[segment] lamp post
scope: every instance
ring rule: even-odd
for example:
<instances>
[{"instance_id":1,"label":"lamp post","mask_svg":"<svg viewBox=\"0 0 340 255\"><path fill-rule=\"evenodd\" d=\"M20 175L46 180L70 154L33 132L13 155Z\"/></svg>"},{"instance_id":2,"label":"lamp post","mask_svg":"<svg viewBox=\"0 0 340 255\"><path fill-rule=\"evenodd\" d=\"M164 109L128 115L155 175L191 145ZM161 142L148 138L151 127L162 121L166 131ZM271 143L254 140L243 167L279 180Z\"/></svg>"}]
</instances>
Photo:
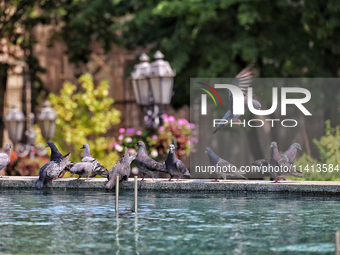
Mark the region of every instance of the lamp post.
<instances>
[{"instance_id":1,"label":"lamp post","mask_svg":"<svg viewBox=\"0 0 340 255\"><path fill-rule=\"evenodd\" d=\"M33 128L34 120L34 115L31 111L31 85L30 81L26 76L24 80L26 92L26 129L25 134L27 137L27 143L25 144L20 143L23 134L25 121L25 117L23 113L20 109L17 109L14 103L5 118L4 117L5 126L9 133L9 137L12 141L15 149L19 157L25 157L28 155L33 159L35 153L40 156L46 155L47 151L45 147L35 145L36 134ZM50 107L49 102L45 102L43 107L38 117L38 123L42 132L42 136L47 139L51 139L54 135L56 126L55 121L57 117L53 109Z\"/></svg>"},{"instance_id":2,"label":"lamp post","mask_svg":"<svg viewBox=\"0 0 340 255\"><path fill-rule=\"evenodd\" d=\"M149 57L144 53L139 57L141 63L134 66L134 70L131 74L132 84L137 104L140 105L144 113L144 120L147 127L157 127L162 125L162 115L167 105L170 104L173 86L173 81L175 74L168 61L163 61L164 55L158 50L154 55L155 61L150 64L149 61Z\"/></svg>"}]
</instances>

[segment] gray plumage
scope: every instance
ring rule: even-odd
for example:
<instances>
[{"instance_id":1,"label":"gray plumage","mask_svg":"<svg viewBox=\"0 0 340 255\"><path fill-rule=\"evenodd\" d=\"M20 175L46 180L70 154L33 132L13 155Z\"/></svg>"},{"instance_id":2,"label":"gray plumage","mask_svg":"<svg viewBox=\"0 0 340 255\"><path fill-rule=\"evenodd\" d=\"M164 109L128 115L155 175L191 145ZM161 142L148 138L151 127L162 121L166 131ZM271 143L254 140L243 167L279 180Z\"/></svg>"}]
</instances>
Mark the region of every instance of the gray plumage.
<instances>
[{"instance_id":1,"label":"gray plumage","mask_svg":"<svg viewBox=\"0 0 340 255\"><path fill-rule=\"evenodd\" d=\"M259 167L268 167L268 172L272 178L276 178L275 183L276 183L282 178L285 180L284 176L293 176L295 177L302 178L302 172L299 171L295 169L292 165L293 162L294 164L295 156L293 158L291 153L286 153L286 152L280 155L277 144L276 142L272 142L270 146L272 150L271 156L268 161L267 159L261 161L262 165ZM290 149L286 151L291 152L298 148L297 144L293 144ZM290 155L291 157L287 156ZM295 154L296 156L296 151Z\"/></svg>"},{"instance_id":2,"label":"gray plumage","mask_svg":"<svg viewBox=\"0 0 340 255\"><path fill-rule=\"evenodd\" d=\"M108 170L102 165L97 161L96 165L95 165L93 170L92 171L91 177L96 177L94 176L99 175L103 177L107 177L108 175ZM84 144L81 148L82 149L84 149L83 157L82 162L89 161L93 161L94 159L91 154L89 145L88 144Z\"/></svg>"},{"instance_id":3,"label":"gray plumage","mask_svg":"<svg viewBox=\"0 0 340 255\"><path fill-rule=\"evenodd\" d=\"M187 169L181 160L177 159L175 152L175 147L172 143L170 146L169 144L169 152L163 166L166 171L170 176L169 182L174 176L177 176L178 177L177 181L184 175L190 176L189 170Z\"/></svg>"},{"instance_id":4,"label":"gray plumage","mask_svg":"<svg viewBox=\"0 0 340 255\"><path fill-rule=\"evenodd\" d=\"M216 155L210 147L206 147L208 148L205 148L205 153L208 154L210 166L214 166L218 177L213 181L218 181L218 178L223 178L223 182L225 180L227 176L232 176L244 179L248 179L242 175L246 174L232 164ZM217 166L221 167L219 171L217 170Z\"/></svg>"},{"instance_id":5,"label":"gray plumage","mask_svg":"<svg viewBox=\"0 0 340 255\"><path fill-rule=\"evenodd\" d=\"M63 158L63 156L59 151L56 146L53 142L49 141L46 146L46 147L50 147L51 151L50 161L52 161L59 158ZM62 171L61 172L58 177L58 178L62 178L67 171L71 171L69 170L77 163L73 161L69 161Z\"/></svg>"},{"instance_id":6,"label":"gray plumage","mask_svg":"<svg viewBox=\"0 0 340 255\"><path fill-rule=\"evenodd\" d=\"M80 175L77 181L83 176L87 176L86 180L88 180L91 174L93 178L98 172L105 172L106 168L101 165L95 158L93 158L90 152L90 148L88 144L84 144L80 149L84 149L83 156L82 160L71 168L70 171L72 175L76 174ZM94 171L96 170L97 172Z\"/></svg>"},{"instance_id":7,"label":"gray plumage","mask_svg":"<svg viewBox=\"0 0 340 255\"><path fill-rule=\"evenodd\" d=\"M154 178L158 172L165 172L165 170L162 163L157 162L148 156L145 145L143 141L138 141L135 146L138 146L139 149L135 159L136 166L138 167L141 172L143 177L142 181L144 180L145 176L145 175L149 173L152 177L153 182Z\"/></svg>"},{"instance_id":8,"label":"gray plumage","mask_svg":"<svg viewBox=\"0 0 340 255\"><path fill-rule=\"evenodd\" d=\"M10 155L11 143L7 143L3 149L3 150L0 151L0 178L4 178L2 174L1 173L2 169L3 169L9 164L10 160Z\"/></svg>"},{"instance_id":9,"label":"gray plumage","mask_svg":"<svg viewBox=\"0 0 340 255\"><path fill-rule=\"evenodd\" d=\"M75 181L77 181L83 176L87 176L86 180L89 180L89 176L92 174L93 170L97 163L97 161L98 160L94 159L91 161L90 162L87 158L87 161L83 161L75 164L70 170L71 174L78 174L79 176L79 178Z\"/></svg>"},{"instance_id":10,"label":"gray plumage","mask_svg":"<svg viewBox=\"0 0 340 255\"><path fill-rule=\"evenodd\" d=\"M282 157L291 164L294 164L296 158L297 150L302 150L301 145L298 143L294 143L283 153L279 155ZM252 165L259 166L264 165L268 165L268 163L270 159L270 156L269 158L257 160L253 162L252 161Z\"/></svg>"},{"instance_id":11,"label":"gray plumage","mask_svg":"<svg viewBox=\"0 0 340 255\"><path fill-rule=\"evenodd\" d=\"M46 164L40 168L39 173L39 178L37 183L36 186L37 189L42 189L43 186L46 182L51 181L51 184L55 178L57 178L68 162L69 159L71 155L71 153L69 153L64 156L55 159Z\"/></svg>"},{"instance_id":12,"label":"gray plumage","mask_svg":"<svg viewBox=\"0 0 340 255\"><path fill-rule=\"evenodd\" d=\"M131 162L135 159L136 155L137 154L134 154L129 157L128 149L125 146L125 155L118 160L118 161L110 170L107 177L108 181L105 187L107 190L111 190L116 184L116 177L119 176L119 182L123 181L127 181L130 175L130 166Z\"/></svg>"},{"instance_id":13,"label":"gray plumage","mask_svg":"<svg viewBox=\"0 0 340 255\"><path fill-rule=\"evenodd\" d=\"M248 108L247 89L247 88L251 86L252 80L254 76L254 70L252 66L248 66L240 72L232 82L232 85L234 85L238 87L242 90L244 96L244 100L245 112ZM241 115L234 115L233 112L233 95L230 90L229 93L229 101L228 110L222 119L213 132L214 134L220 130L221 128L230 123L230 121L237 121L240 116ZM261 108L261 103L254 99L252 101L254 108L258 110ZM227 123L225 125L224 122L226 119Z\"/></svg>"}]
</instances>

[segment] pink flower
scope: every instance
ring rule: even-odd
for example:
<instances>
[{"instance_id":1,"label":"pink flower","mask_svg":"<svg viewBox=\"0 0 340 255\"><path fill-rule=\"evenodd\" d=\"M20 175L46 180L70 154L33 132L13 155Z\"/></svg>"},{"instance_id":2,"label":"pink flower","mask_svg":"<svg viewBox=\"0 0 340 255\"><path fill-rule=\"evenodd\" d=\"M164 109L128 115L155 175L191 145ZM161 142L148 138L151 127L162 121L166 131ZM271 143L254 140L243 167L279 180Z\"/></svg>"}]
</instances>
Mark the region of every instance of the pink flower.
<instances>
[{"instance_id":1,"label":"pink flower","mask_svg":"<svg viewBox=\"0 0 340 255\"><path fill-rule=\"evenodd\" d=\"M124 134L123 136L122 134L118 136L118 140L122 140L124 138Z\"/></svg>"},{"instance_id":2,"label":"pink flower","mask_svg":"<svg viewBox=\"0 0 340 255\"><path fill-rule=\"evenodd\" d=\"M163 131L164 129L163 125L162 127L161 125L158 129L159 131Z\"/></svg>"},{"instance_id":3,"label":"pink flower","mask_svg":"<svg viewBox=\"0 0 340 255\"><path fill-rule=\"evenodd\" d=\"M190 124L186 124L187 129L189 130L190 128Z\"/></svg>"},{"instance_id":4,"label":"pink flower","mask_svg":"<svg viewBox=\"0 0 340 255\"><path fill-rule=\"evenodd\" d=\"M182 118L183 119L178 119L177 123L179 124L177 125L181 125L181 126L189 123L187 120Z\"/></svg>"},{"instance_id":5,"label":"pink flower","mask_svg":"<svg viewBox=\"0 0 340 255\"><path fill-rule=\"evenodd\" d=\"M125 132L125 128L120 128L119 131L119 133L124 133Z\"/></svg>"},{"instance_id":6,"label":"pink flower","mask_svg":"<svg viewBox=\"0 0 340 255\"><path fill-rule=\"evenodd\" d=\"M168 115L167 114L163 114L162 117L164 122L168 122Z\"/></svg>"},{"instance_id":7,"label":"pink flower","mask_svg":"<svg viewBox=\"0 0 340 255\"><path fill-rule=\"evenodd\" d=\"M195 137L191 137L191 141L194 143L198 143L198 139Z\"/></svg>"},{"instance_id":8,"label":"pink flower","mask_svg":"<svg viewBox=\"0 0 340 255\"><path fill-rule=\"evenodd\" d=\"M153 135L152 138L153 140L157 140L159 138L155 135Z\"/></svg>"},{"instance_id":9,"label":"pink flower","mask_svg":"<svg viewBox=\"0 0 340 255\"><path fill-rule=\"evenodd\" d=\"M135 129L133 128L129 128L126 130L128 134L136 132L135 131Z\"/></svg>"},{"instance_id":10,"label":"pink flower","mask_svg":"<svg viewBox=\"0 0 340 255\"><path fill-rule=\"evenodd\" d=\"M116 142L111 142L110 145L111 148L115 147L117 144Z\"/></svg>"},{"instance_id":11,"label":"pink flower","mask_svg":"<svg viewBox=\"0 0 340 255\"><path fill-rule=\"evenodd\" d=\"M139 129L136 133L136 135L141 135L142 133L141 129L140 131Z\"/></svg>"},{"instance_id":12,"label":"pink flower","mask_svg":"<svg viewBox=\"0 0 340 255\"><path fill-rule=\"evenodd\" d=\"M190 145L191 143L190 139L189 141L188 139L187 144Z\"/></svg>"},{"instance_id":13,"label":"pink flower","mask_svg":"<svg viewBox=\"0 0 340 255\"><path fill-rule=\"evenodd\" d=\"M195 124L191 123L190 124L190 129L195 129Z\"/></svg>"},{"instance_id":14,"label":"pink flower","mask_svg":"<svg viewBox=\"0 0 340 255\"><path fill-rule=\"evenodd\" d=\"M169 116L168 118L168 122L171 123L176 121L175 117L173 116Z\"/></svg>"}]
</instances>

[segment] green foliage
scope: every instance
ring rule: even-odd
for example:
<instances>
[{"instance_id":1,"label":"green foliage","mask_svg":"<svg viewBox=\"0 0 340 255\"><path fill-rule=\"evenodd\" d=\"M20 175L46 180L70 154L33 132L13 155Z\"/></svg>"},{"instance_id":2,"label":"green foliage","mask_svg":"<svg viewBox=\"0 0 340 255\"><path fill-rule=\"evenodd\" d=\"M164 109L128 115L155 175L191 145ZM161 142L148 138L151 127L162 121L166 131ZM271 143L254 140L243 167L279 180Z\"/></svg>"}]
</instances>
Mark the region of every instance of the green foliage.
<instances>
[{"instance_id":1,"label":"green foliage","mask_svg":"<svg viewBox=\"0 0 340 255\"><path fill-rule=\"evenodd\" d=\"M189 79L193 77L233 77L247 64L252 63L259 69L260 77L337 77L340 63L340 2L336 0L327 1L313 0L307 2L299 1L250 1L238 0L224 1L220 0L214 1L186 0L165 1L161 0L145 1L126 0L117 2L117 7L125 9L124 15L129 12L133 14L123 24L123 33L122 37L127 47L152 45L152 51L158 49L162 51L166 58L177 71L174 87L175 95L172 99L172 104L177 107L189 103ZM327 101L334 104L337 93L328 93L333 90L322 91ZM334 88L339 92L339 86Z\"/></svg>"},{"instance_id":2,"label":"green foliage","mask_svg":"<svg viewBox=\"0 0 340 255\"><path fill-rule=\"evenodd\" d=\"M320 160L315 159L309 156L305 153L297 160L295 164L298 170L301 170L300 166L302 167L304 179L309 180L340 180L340 175L339 171L332 171L332 167L334 170L336 167L340 168L340 126L332 128L329 120L326 121L325 135L320 138L320 140L314 139L313 141L318 148L320 156ZM322 169L323 164L325 164L327 171L324 169ZM312 166L315 168L312 171ZM319 168L319 167L321 167L321 172Z\"/></svg>"},{"instance_id":3,"label":"green foliage","mask_svg":"<svg viewBox=\"0 0 340 255\"><path fill-rule=\"evenodd\" d=\"M77 87L69 82L65 83L62 90L60 91L60 95L50 94L49 99L58 116L55 136L53 140L57 146L64 154L68 151L72 152L71 160L80 161L82 153L80 147L85 143L89 144L93 156L102 164L109 169L115 164L118 159L117 153L112 151L110 147L110 139L104 135L111 126L119 123L120 112L112 107L113 102L112 98L107 97L109 85L107 81L103 81L95 88L92 76L88 74L84 74L79 79L83 92L76 92Z\"/></svg>"},{"instance_id":4,"label":"green foliage","mask_svg":"<svg viewBox=\"0 0 340 255\"><path fill-rule=\"evenodd\" d=\"M320 154L320 158L322 163L337 165L340 165L340 126L338 126L334 128L331 127L331 124L329 120L326 121L325 135L321 137L320 142L316 139L313 140L317 147L318 147Z\"/></svg>"}]
</instances>

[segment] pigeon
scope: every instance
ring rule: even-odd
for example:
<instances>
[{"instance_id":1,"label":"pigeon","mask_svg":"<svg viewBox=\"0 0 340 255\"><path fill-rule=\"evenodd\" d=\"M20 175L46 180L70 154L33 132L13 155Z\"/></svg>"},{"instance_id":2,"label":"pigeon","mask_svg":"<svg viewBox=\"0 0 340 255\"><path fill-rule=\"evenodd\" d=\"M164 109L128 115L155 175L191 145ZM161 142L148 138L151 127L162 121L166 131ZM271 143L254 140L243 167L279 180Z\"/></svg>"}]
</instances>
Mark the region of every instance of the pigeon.
<instances>
[{"instance_id":1,"label":"pigeon","mask_svg":"<svg viewBox=\"0 0 340 255\"><path fill-rule=\"evenodd\" d=\"M103 177L107 177L108 175L108 170L102 165L98 162L97 163L94 168L90 177L94 177L97 175L99 175ZM90 148L88 144L84 144L81 148L82 149L84 149L82 162L88 161L92 161L94 159L91 154L90 152Z\"/></svg>"},{"instance_id":2,"label":"pigeon","mask_svg":"<svg viewBox=\"0 0 340 255\"><path fill-rule=\"evenodd\" d=\"M130 176L130 166L131 162L135 159L136 155L137 154L134 154L129 157L128 149L125 146L125 155L119 159L117 163L111 168L107 177L108 181L105 187L107 191L108 190L111 190L116 184L116 177L119 176L119 182L123 181L127 181L129 176Z\"/></svg>"},{"instance_id":3,"label":"pigeon","mask_svg":"<svg viewBox=\"0 0 340 255\"><path fill-rule=\"evenodd\" d=\"M251 86L252 79L254 76L254 71L252 67L253 66L248 66L240 72L232 82L232 85L234 85L238 87L242 90L244 97L245 112L247 110L248 110L247 87ZM215 129L213 133L214 134L217 132L231 121L241 122L237 119L241 116L239 115L234 115L233 112L233 95L231 91L229 91L229 105L228 110L220 122ZM252 100L254 108L258 110L261 108L261 103L254 99ZM225 120L227 120L227 123L225 123Z\"/></svg>"},{"instance_id":4,"label":"pigeon","mask_svg":"<svg viewBox=\"0 0 340 255\"><path fill-rule=\"evenodd\" d=\"M98 161L94 158L92 156L90 152L90 149L88 144L84 144L80 149L84 149L83 156L81 162L75 164L70 170L70 171L72 175L77 174L79 175L79 178L75 180L77 181L82 177L80 176L86 175L87 177L85 181L89 180L90 175L94 176L93 175L93 173L98 164L100 165L99 168L104 167L98 163ZM96 175L95 173L94 177Z\"/></svg>"},{"instance_id":5,"label":"pigeon","mask_svg":"<svg viewBox=\"0 0 340 255\"><path fill-rule=\"evenodd\" d=\"M289 147L290 148L279 156L283 157L287 162L289 162L291 165L295 163L294 162L296 157L297 149L302 150L301 145L298 143L294 143ZM269 158L257 160L253 162L252 161L252 165L258 166L267 165L270 159L270 156Z\"/></svg>"},{"instance_id":6,"label":"pigeon","mask_svg":"<svg viewBox=\"0 0 340 255\"><path fill-rule=\"evenodd\" d=\"M84 175L88 176L87 177L84 181L88 181L91 174L92 174L93 170L97 163L98 163L96 159L91 160L93 161L83 161L75 164L70 170L70 171L73 177L73 174L78 174L79 176L78 180L77 178L76 181L77 181Z\"/></svg>"},{"instance_id":7,"label":"pigeon","mask_svg":"<svg viewBox=\"0 0 340 255\"><path fill-rule=\"evenodd\" d=\"M169 147L169 152L167 156L167 158L164 163L163 166L166 171L170 176L170 179L167 181L171 181L171 179L175 176L176 176L179 178L175 181L179 181L183 174L184 175L190 176L190 174L188 170L185 166L181 160L177 159L176 155L175 154L175 146L172 144L170 144Z\"/></svg>"},{"instance_id":8,"label":"pigeon","mask_svg":"<svg viewBox=\"0 0 340 255\"><path fill-rule=\"evenodd\" d=\"M71 155L71 153L69 153L64 156L55 159L46 164L40 168L39 173L39 178L37 183L36 186L37 189L42 189L43 185L49 181L51 181L52 184L55 178L57 178L64 168L68 162Z\"/></svg>"},{"instance_id":9,"label":"pigeon","mask_svg":"<svg viewBox=\"0 0 340 255\"><path fill-rule=\"evenodd\" d=\"M10 160L10 155L11 143L7 143L3 149L3 150L0 151L0 178L7 178L9 177L4 177L1 173L2 168L3 169L9 164Z\"/></svg>"},{"instance_id":10,"label":"pigeon","mask_svg":"<svg viewBox=\"0 0 340 255\"><path fill-rule=\"evenodd\" d=\"M144 181L145 175L149 173L152 177L153 182L154 180L155 175L159 172L165 172L165 170L162 163L157 162L148 156L145 145L143 141L138 141L135 145L136 147L137 145L139 149L137 154L135 160L136 165L142 173L143 177L141 181Z\"/></svg>"},{"instance_id":11,"label":"pigeon","mask_svg":"<svg viewBox=\"0 0 340 255\"><path fill-rule=\"evenodd\" d=\"M273 183L278 183L281 177L283 180L287 180L283 177L288 175L300 178L302 178L302 172L299 171L294 168L290 162L290 160L288 156L284 153L280 155L277 144L276 142L272 142L270 146L272 150L272 152L271 156L269 160L263 160L263 162L262 166L273 167L268 169L270 176L276 178L275 182ZM291 147L294 145L294 148L291 150L295 150L295 146L294 143Z\"/></svg>"},{"instance_id":12,"label":"pigeon","mask_svg":"<svg viewBox=\"0 0 340 255\"><path fill-rule=\"evenodd\" d=\"M59 158L63 158L63 156L59 151L56 146L53 142L49 141L48 143L47 141L47 146L45 147L49 147L51 148L51 152L50 161L51 161L55 160ZM68 161L66 165L59 175L58 178L62 178L67 171L71 171L69 170L77 163L73 161Z\"/></svg>"},{"instance_id":13,"label":"pigeon","mask_svg":"<svg viewBox=\"0 0 340 255\"><path fill-rule=\"evenodd\" d=\"M245 174L245 173L238 169L238 168L227 161L223 159L222 159L217 155L216 155L210 147L206 147L208 148L205 148L205 153L208 154L210 166L214 166L216 169L215 170L218 176L219 177L212 181L214 182L218 182L218 178L223 178L223 179L222 183L226 178L228 176L233 176L241 178L248 180L247 178L242 175ZM222 167L219 169L216 167Z\"/></svg>"}]
</instances>

